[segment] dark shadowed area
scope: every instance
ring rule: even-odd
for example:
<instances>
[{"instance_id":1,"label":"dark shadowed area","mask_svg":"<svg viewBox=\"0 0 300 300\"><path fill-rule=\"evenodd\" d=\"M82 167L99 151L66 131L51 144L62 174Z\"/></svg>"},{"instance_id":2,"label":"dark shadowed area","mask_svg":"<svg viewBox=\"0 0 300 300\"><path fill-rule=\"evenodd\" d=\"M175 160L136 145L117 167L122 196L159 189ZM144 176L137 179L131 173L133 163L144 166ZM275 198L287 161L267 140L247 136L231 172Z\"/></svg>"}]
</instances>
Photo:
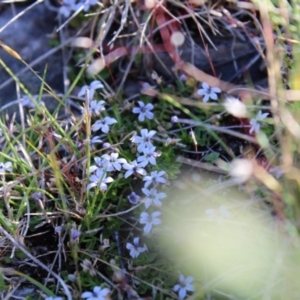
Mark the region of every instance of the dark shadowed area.
<instances>
[{"instance_id":1,"label":"dark shadowed area","mask_svg":"<svg viewBox=\"0 0 300 300\"><path fill-rule=\"evenodd\" d=\"M52 49L51 44L51 36L55 34L56 20L56 13L48 10L43 2L26 11L12 23L12 19L18 14L26 9L26 6L18 4L16 5L5 5L0 12L0 38L4 43L15 51L29 64ZM32 68L42 77L47 69L45 79L48 85L56 92L61 92L63 89L62 70L62 62L61 53L58 51L52 55L48 56ZM38 94L41 86L41 82L33 72L27 69L24 73L22 70L26 67L23 63L7 53L2 49L0 49L0 57L11 71L16 75L32 95ZM10 102L17 99L16 87L15 83L11 78L7 71L2 67L0 67L0 103L1 107ZM17 106L13 106L7 111L11 112L15 110ZM53 105L56 106L55 99ZM23 73L18 75L19 71Z\"/></svg>"}]
</instances>

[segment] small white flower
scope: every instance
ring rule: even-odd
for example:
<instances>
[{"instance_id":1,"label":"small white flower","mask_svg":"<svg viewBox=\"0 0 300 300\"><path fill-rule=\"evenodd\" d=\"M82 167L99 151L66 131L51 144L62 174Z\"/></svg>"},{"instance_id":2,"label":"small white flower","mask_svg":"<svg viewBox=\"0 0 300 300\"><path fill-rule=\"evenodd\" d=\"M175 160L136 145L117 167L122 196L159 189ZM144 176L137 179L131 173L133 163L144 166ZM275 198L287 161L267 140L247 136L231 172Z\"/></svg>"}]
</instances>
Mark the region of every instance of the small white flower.
<instances>
[{"instance_id":1,"label":"small white flower","mask_svg":"<svg viewBox=\"0 0 300 300\"><path fill-rule=\"evenodd\" d=\"M154 211L151 215L146 212L142 212L140 216L140 224L144 224L144 230L145 234L149 234L153 226L153 225L157 225L161 224L161 220L158 218L161 214L161 212L157 211L155 213Z\"/></svg>"},{"instance_id":2,"label":"small white flower","mask_svg":"<svg viewBox=\"0 0 300 300\"><path fill-rule=\"evenodd\" d=\"M88 184L87 189L88 190L94 187L99 187L101 191L106 191L107 189L107 184L112 182L114 181L112 177L107 177L107 175L103 170L99 169L97 169L95 174L90 176L90 184Z\"/></svg>"},{"instance_id":3,"label":"small white flower","mask_svg":"<svg viewBox=\"0 0 300 300\"><path fill-rule=\"evenodd\" d=\"M221 90L219 88L215 87L210 87L207 83L203 82L202 85L202 89L198 89L197 94L201 96L205 96L203 98L203 102L207 102L210 100L208 99L217 100L218 98L217 93L221 93Z\"/></svg>"},{"instance_id":4,"label":"small white flower","mask_svg":"<svg viewBox=\"0 0 300 300\"><path fill-rule=\"evenodd\" d=\"M133 143L139 144L137 148L138 152L143 152L145 148L147 148L152 147L151 138L155 135L156 131L152 130L148 131L148 129L142 129L141 132L141 136L137 136L135 135L132 139Z\"/></svg>"},{"instance_id":5,"label":"small white flower","mask_svg":"<svg viewBox=\"0 0 300 300\"><path fill-rule=\"evenodd\" d=\"M139 196L134 192L131 193L131 194L127 196L128 201L132 204L135 205L137 205L138 204L140 200L140 196Z\"/></svg>"},{"instance_id":6,"label":"small white flower","mask_svg":"<svg viewBox=\"0 0 300 300\"><path fill-rule=\"evenodd\" d=\"M148 119L152 119L154 118L154 114L150 111L155 107L150 103L149 103L145 105L144 102L140 101L138 101L139 107L134 107L132 111L133 113L138 114L139 114L138 119L141 122L145 120L145 118Z\"/></svg>"},{"instance_id":7,"label":"small white flower","mask_svg":"<svg viewBox=\"0 0 300 300\"><path fill-rule=\"evenodd\" d=\"M93 292L86 292L82 293L81 297L82 299L93 300L106 300L108 295L109 295L110 291L108 288L102 288L98 286L96 286L93 288Z\"/></svg>"},{"instance_id":8,"label":"small white flower","mask_svg":"<svg viewBox=\"0 0 300 300\"><path fill-rule=\"evenodd\" d=\"M143 176L147 175L146 174L146 172L136 160L135 160L130 163L126 163L123 165L123 169L127 170L124 176L126 178L127 178L132 175L138 176L137 175L139 174Z\"/></svg>"},{"instance_id":9,"label":"small white flower","mask_svg":"<svg viewBox=\"0 0 300 300\"><path fill-rule=\"evenodd\" d=\"M104 104L105 106L105 101L101 100L100 101L94 100L90 102L89 110L90 114L94 115L99 116L101 111L104 111L105 109Z\"/></svg>"},{"instance_id":10,"label":"small white flower","mask_svg":"<svg viewBox=\"0 0 300 300\"><path fill-rule=\"evenodd\" d=\"M85 97L86 92L88 89L89 93L89 100L92 100L94 95L95 90L99 89L104 88L103 84L100 81L96 80L92 82L91 83L88 87L88 85L85 85L83 86L78 94L78 97Z\"/></svg>"},{"instance_id":11,"label":"small white flower","mask_svg":"<svg viewBox=\"0 0 300 300\"><path fill-rule=\"evenodd\" d=\"M190 276L186 278L181 274L179 277L179 284L177 284L173 287L173 291L178 292L179 299L183 299L187 296L187 292L194 292L195 290L193 285L192 284L193 280L194 282L194 278Z\"/></svg>"},{"instance_id":12,"label":"small white flower","mask_svg":"<svg viewBox=\"0 0 300 300\"><path fill-rule=\"evenodd\" d=\"M130 251L130 255L132 258L136 258L142 253L146 251L147 251L147 247L145 245L142 247L140 246L139 237L137 237L133 239L133 244L129 243L126 244L126 248Z\"/></svg>"},{"instance_id":13,"label":"small white flower","mask_svg":"<svg viewBox=\"0 0 300 300\"><path fill-rule=\"evenodd\" d=\"M253 132L258 133L260 129L260 122L264 119L270 114L268 113L262 113L262 111L260 110L257 115L256 118L252 118L250 121L251 128L250 129L249 133L252 134Z\"/></svg>"},{"instance_id":14,"label":"small white flower","mask_svg":"<svg viewBox=\"0 0 300 300\"><path fill-rule=\"evenodd\" d=\"M63 300L63 298L61 297L47 297L43 300Z\"/></svg>"},{"instance_id":15,"label":"small white flower","mask_svg":"<svg viewBox=\"0 0 300 300\"><path fill-rule=\"evenodd\" d=\"M104 119L98 120L92 125L92 131L96 131L100 129L103 133L108 133L109 131L109 125L111 125L117 123L117 122L114 118L106 117Z\"/></svg>"},{"instance_id":16,"label":"small white flower","mask_svg":"<svg viewBox=\"0 0 300 300\"><path fill-rule=\"evenodd\" d=\"M102 155L102 158L106 160L107 162L106 171L113 171L115 170L120 171L122 167L122 163L123 164L127 163L126 159L122 158L118 158L119 154L120 153L111 153L110 155L106 154Z\"/></svg>"},{"instance_id":17,"label":"small white flower","mask_svg":"<svg viewBox=\"0 0 300 300\"><path fill-rule=\"evenodd\" d=\"M246 118L247 116L247 108L245 104L243 102L236 98L232 96L226 96L226 99L224 103L224 106L228 113L229 113L235 117L240 118Z\"/></svg>"},{"instance_id":18,"label":"small white flower","mask_svg":"<svg viewBox=\"0 0 300 300\"><path fill-rule=\"evenodd\" d=\"M152 184L155 185L160 183L162 184L166 184L166 180L163 176L167 173L164 171L159 171L161 172L156 171L152 171L150 176L145 176L143 179L143 181L146 181L144 187L147 188Z\"/></svg>"},{"instance_id":19,"label":"small white flower","mask_svg":"<svg viewBox=\"0 0 300 300\"><path fill-rule=\"evenodd\" d=\"M157 193L157 190L154 188L153 188L149 190L146 188L142 188L142 192L146 195L145 204L145 208L147 209L153 204L159 207L162 206L162 202L160 200L166 197L166 194L164 193Z\"/></svg>"},{"instance_id":20,"label":"small white flower","mask_svg":"<svg viewBox=\"0 0 300 300\"><path fill-rule=\"evenodd\" d=\"M8 170L8 172L12 172L12 164L13 163L9 162L4 163L0 162L0 174L2 175L6 173Z\"/></svg>"}]
</instances>

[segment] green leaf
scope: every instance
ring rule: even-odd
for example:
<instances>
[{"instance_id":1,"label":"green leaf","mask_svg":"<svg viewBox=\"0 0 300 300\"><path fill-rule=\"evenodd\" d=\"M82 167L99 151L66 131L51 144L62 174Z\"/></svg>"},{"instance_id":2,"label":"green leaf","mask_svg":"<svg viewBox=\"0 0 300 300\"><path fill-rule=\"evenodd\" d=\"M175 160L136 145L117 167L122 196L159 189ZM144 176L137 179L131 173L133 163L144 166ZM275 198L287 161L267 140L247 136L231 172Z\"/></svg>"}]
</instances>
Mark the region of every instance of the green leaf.
<instances>
[{"instance_id":1,"label":"green leaf","mask_svg":"<svg viewBox=\"0 0 300 300\"><path fill-rule=\"evenodd\" d=\"M219 157L220 154L216 152L212 152L210 153L204 157L204 159L206 162L210 162L212 163L216 162L216 161Z\"/></svg>"}]
</instances>

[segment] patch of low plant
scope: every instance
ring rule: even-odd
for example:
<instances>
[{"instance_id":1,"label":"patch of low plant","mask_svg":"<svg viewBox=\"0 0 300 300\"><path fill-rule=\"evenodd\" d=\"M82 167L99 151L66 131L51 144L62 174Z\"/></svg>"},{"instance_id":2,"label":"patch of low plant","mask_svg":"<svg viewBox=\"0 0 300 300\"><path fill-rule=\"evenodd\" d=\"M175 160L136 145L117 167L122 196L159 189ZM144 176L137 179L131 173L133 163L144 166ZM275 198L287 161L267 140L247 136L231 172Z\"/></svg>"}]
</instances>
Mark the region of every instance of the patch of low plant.
<instances>
[{"instance_id":1,"label":"patch of low plant","mask_svg":"<svg viewBox=\"0 0 300 300\"><path fill-rule=\"evenodd\" d=\"M236 9L249 16L251 10L260 11L262 34L277 32L281 47L297 38L293 26L299 23L290 13L297 8L287 3L281 4L291 18L290 35L286 38L278 26L285 26L278 3L266 1L266 8L255 2L238 2L232 11L221 5L186 3L175 2L169 11L169 3L145 2L145 7L137 3L119 2L115 4L92 1L78 2L64 1L58 12L66 18L71 17L74 27L89 26L89 20L96 22L97 26L91 27L91 37L77 37L70 46L79 48L73 58L80 67L72 70L70 87L60 98L42 81L41 90L54 94L60 104L54 113L50 113L42 101L42 93L36 98L15 78L25 96L20 96L19 102L21 122L17 122L14 116L3 118L0 124L0 192L3 200L0 205L0 223L2 275L0 285L5 300L20 286L35 286L32 299L247 299L294 299L300 292L297 284L299 260L299 207L297 199L299 192L298 142L300 135L296 104L286 104L283 94L292 95L282 86L279 63L274 56L276 43L272 40L261 53L266 58L269 83L268 91L246 88L246 94L236 94L238 88L196 69L192 76L189 67L174 54L180 35L172 38L165 28L166 17L176 20L173 14L185 9L192 19L191 11L209 14L208 21L217 21L209 15L220 16L221 23L229 20L236 26L241 26ZM177 65L177 79L170 82L152 70L148 70L148 79L137 82L140 88L137 96L125 96L126 76L131 72L130 64L143 67L144 59L149 50L147 39L151 40L154 52L162 48L151 39L151 30L158 32L165 48ZM136 29L137 39L123 46L118 39L129 25ZM118 65L117 60L126 57L127 69L120 68L124 77L118 79L111 71ZM138 14L146 10L148 15L141 28L135 28ZM293 53L291 84L295 83L297 64L297 53ZM93 7L94 16L76 15ZM20 59L7 45L1 44L8 53ZM267 96L267 105L261 105L261 100ZM218 30L217 22L210 30ZM116 79L122 82L121 86L116 85ZM178 27L170 25L173 31Z\"/></svg>"}]
</instances>

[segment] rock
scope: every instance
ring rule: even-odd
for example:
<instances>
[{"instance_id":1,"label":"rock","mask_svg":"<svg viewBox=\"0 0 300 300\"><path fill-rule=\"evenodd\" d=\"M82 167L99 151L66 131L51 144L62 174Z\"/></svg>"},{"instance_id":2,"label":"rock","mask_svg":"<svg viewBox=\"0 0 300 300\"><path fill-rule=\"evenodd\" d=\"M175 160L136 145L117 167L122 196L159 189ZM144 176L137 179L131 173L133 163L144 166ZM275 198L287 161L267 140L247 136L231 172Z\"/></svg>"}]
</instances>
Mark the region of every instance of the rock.
<instances>
[{"instance_id":1,"label":"rock","mask_svg":"<svg viewBox=\"0 0 300 300\"><path fill-rule=\"evenodd\" d=\"M243 84L247 81L251 81L254 83L261 83L266 77L266 71L261 56L258 51L254 46L249 37L244 36L244 40L236 38L235 40L232 35L224 36L210 36L216 48L216 49L207 42L209 57L206 52L203 43L200 38L186 38L182 46L178 47L178 51L182 60L193 64L201 70L211 75L215 75L211 65L213 65L217 77L224 81L239 84ZM160 75L167 80L170 80L176 77L170 74L174 63L170 56L165 52L160 52L155 55L151 55L150 62L151 60L153 69ZM167 72L159 61L159 59L164 63L168 70Z\"/></svg>"},{"instance_id":2,"label":"rock","mask_svg":"<svg viewBox=\"0 0 300 300\"><path fill-rule=\"evenodd\" d=\"M33 61L51 49L51 36L56 26L56 13L47 9L44 3L40 3L30 9L18 18L2 31L0 33L0 38L4 43L15 51L28 63ZM59 51L48 57L33 67L33 68L42 78L46 68L47 68L45 80L50 87L56 92L63 92L62 63L62 56ZM7 84L4 83L12 77L0 66L0 103L1 107L17 99L16 86L14 82ZM40 80L32 71L28 70L18 77L32 95L39 94L41 84ZM0 30L4 26L17 14L25 10L26 6L17 4L13 6L3 5L0 14ZM0 49L0 57L11 71L15 74L23 69L25 65L14 57L10 55L2 49ZM11 113L18 110L18 105L13 105L5 111ZM54 98L50 105L49 109L52 110L56 107L57 102Z\"/></svg>"}]
</instances>

